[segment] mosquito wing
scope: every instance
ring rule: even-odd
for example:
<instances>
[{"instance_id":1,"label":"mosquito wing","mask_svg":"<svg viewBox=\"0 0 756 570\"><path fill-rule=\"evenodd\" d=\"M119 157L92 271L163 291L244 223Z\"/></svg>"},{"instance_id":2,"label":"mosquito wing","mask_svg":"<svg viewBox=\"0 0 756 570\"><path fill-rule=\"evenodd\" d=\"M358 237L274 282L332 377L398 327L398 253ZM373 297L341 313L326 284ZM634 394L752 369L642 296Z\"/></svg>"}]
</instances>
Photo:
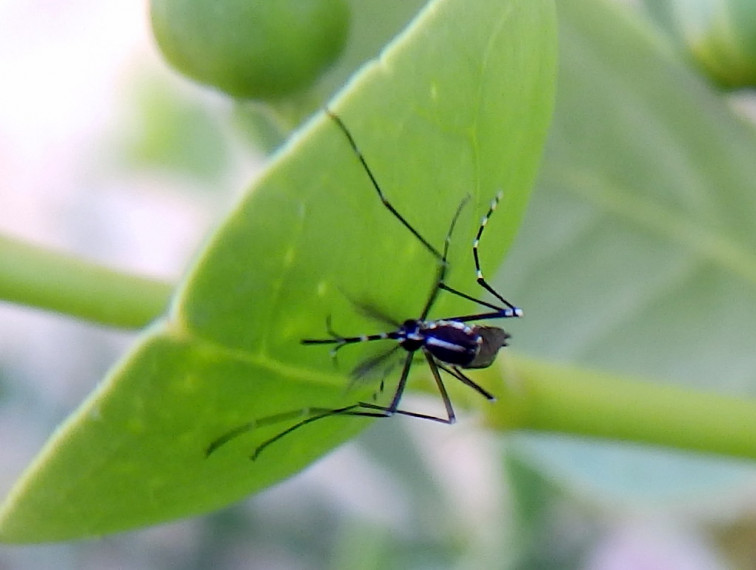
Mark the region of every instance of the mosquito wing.
<instances>
[{"instance_id":1,"label":"mosquito wing","mask_svg":"<svg viewBox=\"0 0 756 570\"><path fill-rule=\"evenodd\" d=\"M350 301L360 314L372 320L383 324L395 329L400 329L401 324L389 316L383 311L377 307L369 303L354 300L350 298Z\"/></svg>"},{"instance_id":2,"label":"mosquito wing","mask_svg":"<svg viewBox=\"0 0 756 570\"><path fill-rule=\"evenodd\" d=\"M368 358L364 360L353 369L350 374L351 380L351 386L367 382L375 378L384 379L392 371L397 367L400 361L397 357L401 345L397 344L390 349Z\"/></svg>"}]
</instances>

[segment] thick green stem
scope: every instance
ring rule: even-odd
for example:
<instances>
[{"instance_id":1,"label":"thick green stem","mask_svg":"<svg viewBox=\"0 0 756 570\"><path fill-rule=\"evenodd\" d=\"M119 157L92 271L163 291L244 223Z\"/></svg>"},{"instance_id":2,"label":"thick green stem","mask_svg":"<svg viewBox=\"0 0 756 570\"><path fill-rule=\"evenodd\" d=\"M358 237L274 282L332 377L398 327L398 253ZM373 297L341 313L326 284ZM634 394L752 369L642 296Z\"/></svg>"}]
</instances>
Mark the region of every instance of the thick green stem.
<instances>
[{"instance_id":1,"label":"thick green stem","mask_svg":"<svg viewBox=\"0 0 756 570\"><path fill-rule=\"evenodd\" d=\"M547 364L509 355L505 361L508 392L495 406L489 407L488 424L499 429L523 429L566 433L637 442L751 458L756 458L756 400L694 391L680 386L640 381L632 381L607 374ZM0 237L0 299L55 311L79 318L115 327L136 328L144 326L166 309L172 289L170 284L122 273L63 254Z\"/></svg>"},{"instance_id":2,"label":"thick green stem","mask_svg":"<svg viewBox=\"0 0 756 570\"><path fill-rule=\"evenodd\" d=\"M491 425L502 428L558 432L645 443L756 459L756 399L693 391L684 387L645 381L633 381L611 375L540 363L512 357L505 373L510 390L509 396L491 410L488 420Z\"/></svg>"},{"instance_id":3,"label":"thick green stem","mask_svg":"<svg viewBox=\"0 0 756 570\"><path fill-rule=\"evenodd\" d=\"M138 328L144 326L166 309L172 289L170 284L147 278L137 277L82 260L70 255L53 251L0 236L0 299L7 301L59 312L70 316L111 326L126 328Z\"/></svg>"}]
</instances>

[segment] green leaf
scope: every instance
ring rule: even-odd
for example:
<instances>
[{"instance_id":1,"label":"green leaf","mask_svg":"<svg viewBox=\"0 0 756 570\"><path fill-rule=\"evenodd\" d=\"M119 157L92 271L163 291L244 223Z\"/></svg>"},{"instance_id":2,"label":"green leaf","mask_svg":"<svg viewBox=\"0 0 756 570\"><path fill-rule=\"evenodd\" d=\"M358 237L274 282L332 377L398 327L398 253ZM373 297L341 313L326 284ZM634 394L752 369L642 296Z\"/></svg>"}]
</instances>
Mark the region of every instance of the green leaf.
<instances>
[{"instance_id":1,"label":"green leaf","mask_svg":"<svg viewBox=\"0 0 756 570\"><path fill-rule=\"evenodd\" d=\"M521 233L501 275L500 288L526 310L526 317L513 325L514 345L536 359L646 379L650 398L657 382L675 383L682 389L741 398L743 406L754 403L756 359L756 232L754 228L756 164L756 138L753 127L735 114L725 99L679 60L629 11L599 0L564 0L559 3L560 39L559 86L554 121L540 179ZM744 464L661 450L640 451L639 446L602 444L565 437L519 436L521 452L536 456L563 481L572 475L584 493L587 483L623 496L686 499L712 486L742 480ZM698 407L702 425L712 425L710 437L717 437L716 425L729 430L734 417L712 397L709 408ZM681 412L670 399L670 407L635 430L680 431L666 423ZM738 440L754 439L746 422ZM570 390L571 372L566 368L561 381ZM632 417L634 403L626 401L625 413ZM614 425L606 423L602 433L609 436ZM716 448L725 453L726 441Z\"/></svg>"},{"instance_id":2,"label":"green leaf","mask_svg":"<svg viewBox=\"0 0 756 570\"><path fill-rule=\"evenodd\" d=\"M253 462L248 457L259 443L283 430L281 425L267 425L229 443L207 458L204 451L216 437L244 422L309 406L335 406L371 396L374 385L345 390L349 368L372 349L361 345L341 352L337 369L323 347L299 345L302 338L324 336L326 315L333 315L333 327L346 333L376 332L376 324L358 314L349 299L374 303L398 320L418 314L431 287L437 262L383 207L345 139L331 120L321 114L308 124L278 156L199 256L170 311L54 436L14 490L0 513L0 539L16 542L60 540L113 532L218 508L291 475L367 426L365 418L338 418L317 422L278 441ZM474 284L470 244L480 218L498 189L505 195L481 245L483 268L493 273L513 237L528 199L552 105L555 51L555 20L552 2L528 0L475 2L447 0L435 2L374 62L365 67L331 108L345 121L392 202L429 241L440 247L453 213L466 195L472 197L459 222L450 252L451 284L470 291ZM439 315L470 306L459 299L441 299L435 311Z\"/></svg>"}]
</instances>

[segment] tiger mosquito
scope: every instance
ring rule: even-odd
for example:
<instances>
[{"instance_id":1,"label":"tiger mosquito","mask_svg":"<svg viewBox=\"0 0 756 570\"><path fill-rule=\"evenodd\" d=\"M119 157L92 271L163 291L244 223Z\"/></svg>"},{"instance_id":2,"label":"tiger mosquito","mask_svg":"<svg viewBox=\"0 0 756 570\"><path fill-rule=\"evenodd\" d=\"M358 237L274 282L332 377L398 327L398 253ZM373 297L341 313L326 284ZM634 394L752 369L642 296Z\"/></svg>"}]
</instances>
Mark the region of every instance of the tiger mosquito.
<instances>
[{"instance_id":1,"label":"tiger mosquito","mask_svg":"<svg viewBox=\"0 0 756 570\"><path fill-rule=\"evenodd\" d=\"M523 312L500 295L486 280L481 269L479 254L479 243L488 222L502 197L502 192L497 193L481 221L472 246L477 283L498 301L499 305L476 298L449 286L445 281L448 268L447 255L453 231L459 216L469 197L462 200L453 216L440 252L413 227L385 196L376 178L350 132L342 120L330 110L325 111L343 134L370 181L383 205L439 262L435 282L419 316L399 323L367 307L363 307L373 318L395 326L394 330L376 334L344 337L333 331L329 317L326 324L329 338L300 340L303 345L334 345L329 354L335 358L337 352L347 345L384 340L396 341L396 346L358 365L352 372L352 377L359 377L388 360L401 349L406 351L400 376L390 403L386 406L364 401L336 408L308 408L270 416L238 426L213 441L206 450L207 457L231 440L264 425L269 425L296 418L305 418L257 446L250 458L254 461L263 450L287 435L311 423L333 416L354 416L382 418L400 415L450 424L456 422L456 415L442 377L443 372L471 388L489 401L496 400L493 395L466 375L462 370L486 368L492 364L499 350L506 346L510 335L499 327L474 324L472 322L522 317ZM445 417L399 409L413 362L419 350L429 367L445 409ZM427 318L442 290L485 307L489 311L439 319Z\"/></svg>"}]
</instances>

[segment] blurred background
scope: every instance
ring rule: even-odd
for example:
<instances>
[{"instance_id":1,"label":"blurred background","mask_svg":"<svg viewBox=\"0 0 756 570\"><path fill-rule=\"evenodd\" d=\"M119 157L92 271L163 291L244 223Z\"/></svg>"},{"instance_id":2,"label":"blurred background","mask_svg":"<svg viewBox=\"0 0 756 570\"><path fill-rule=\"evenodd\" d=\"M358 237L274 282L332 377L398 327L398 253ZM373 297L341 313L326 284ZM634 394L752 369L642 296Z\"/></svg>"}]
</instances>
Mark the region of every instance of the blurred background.
<instances>
[{"instance_id":1,"label":"blurred background","mask_svg":"<svg viewBox=\"0 0 756 570\"><path fill-rule=\"evenodd\" d=\"M746 462L690 457L682 453L591 443L566 438L519 435L505 438L482 431L471 416L453 428L427 422L379 421L357 439L288 481L243 502L211 515L95 540L67 544L0 547L0 569L133 568L298 569L323 568L584 568L592 570L756 568L756 471ZM153 43L145 4L119 0L58 2L9 0L0 4L0 232L135 273L176 281L207 234L252 181L265 161L227 97L184 79L165 65ZM137 333L117 331L18 306L0 304L0 491L4 496L56 426L81 402L135 338ZM545 336L555 349L544 356L609 367L608 350L593 358L585 343L576 349L569 313L585 311L580 298L572 297L560 305L565 331L539 329L537 313L530 328L515 331L516 344L536 356ZM623 4L622 12L637 29L670 52L681 45L675 18L685 11L685 2L652 4L650 12L640 2ZM527 224L503 272L506 293L525 307L537 304L540 295L523 281L535 271L517 273L537 249L528 243L558 240L558 231L534 237ZM753 95L742 89L725 97L749 137L754 137L748 119ZM556 203L539 203L556 177L546 173L535 196L531 228L540 228L542 214ZM755 384L749 360L741 370L742 383L728 390L750 392ZM580 223L579 211L562 209L575 215L564 222ZM553 143L549 156L560 156Z\"/></svg>"}]
</instances>

